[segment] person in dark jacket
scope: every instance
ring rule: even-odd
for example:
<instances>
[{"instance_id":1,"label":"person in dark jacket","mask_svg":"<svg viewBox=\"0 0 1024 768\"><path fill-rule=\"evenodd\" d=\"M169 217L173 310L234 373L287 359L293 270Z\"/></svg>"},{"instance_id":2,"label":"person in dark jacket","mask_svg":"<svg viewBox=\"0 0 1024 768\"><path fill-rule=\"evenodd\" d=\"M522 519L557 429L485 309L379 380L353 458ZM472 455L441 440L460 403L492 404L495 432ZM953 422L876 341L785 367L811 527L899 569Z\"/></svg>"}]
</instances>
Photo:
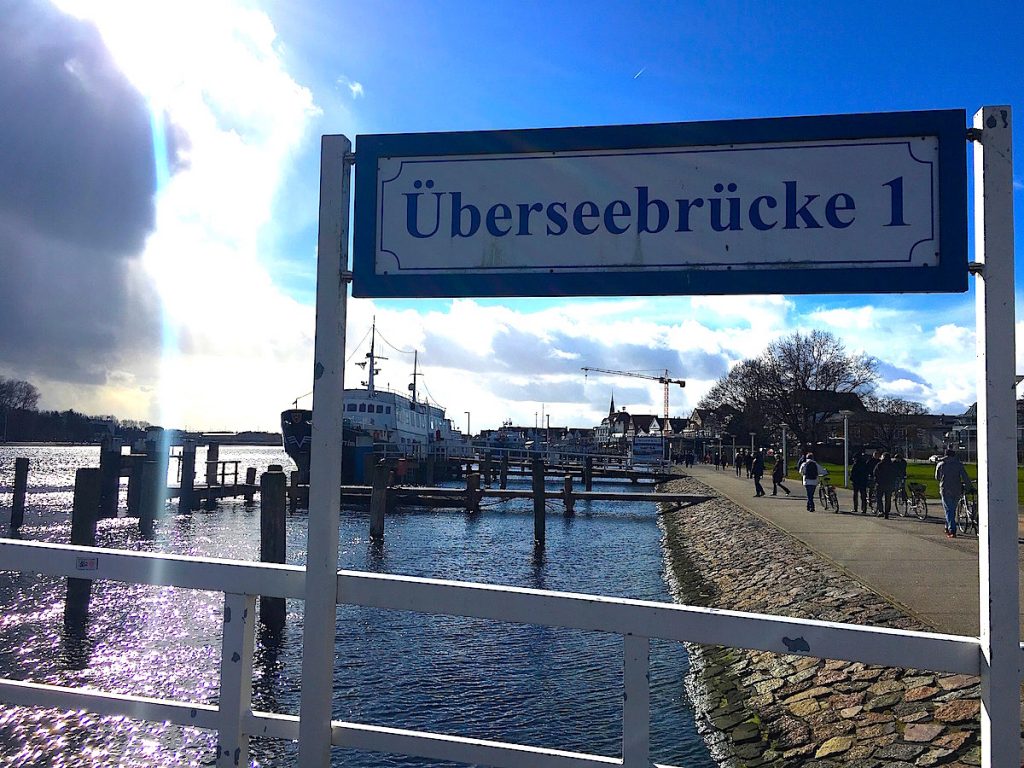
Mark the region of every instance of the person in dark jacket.
<instances>
[{"instance_id":1,"label":"person in dark jacket","mask_svg":"<svg viewBox=\"0 0 1024 768\"><path fill-rule=\"evenodd\" d=\"M866 456L862 453L858 453L855 457L853 464L850 471L850 479L853 489L853 511L855 514L858 510L858 499L860 502L860 508L861 514L866 514L868 510L867 491L870 480L870 472L868 468Z\"/></svg>"},{"instance_id":2,"label":"person in dark jacket","mask_svg":"<svg viewBox=\"0 0 1024 768\"><path fill-rule=\"evenodd\" d=\"M764 461L762 453L760 451L752 457L750 472L755 484L755 497L760 497L766 495L763 487L761 483L761 478L764 473Z\"/></svg>"},{"instance_id":3,"label":"person in dark jacket","mask_svg":"<svg viewBox=\"0 0 1024 768\"><path fill-rule=\"evenodd\" d=\"M752 477L752 472L753 458L752 454L745 452L744 457L744 464L746 471L746 475L748 479Z\"/></svg>"},{"instance_id":4,"label":"person in dark jacket","mask_svg":"<svg viewBox=\"0 0 1024 768\"><path fill-rule=\"evenodd\" d=\"M772 473L773 491L772 495L776 495L779 488L783 490L788 497L791 491L783 484L785 477L785 463L780 456L775 462Z\"/></svg>"},{"instance_id":5,"label":"person in dark jacket","mask_svg":"<svg viewBox=\"0 0 1024 768\"><path fill-rule=\"evenodd\" d=\"M881 459L874 469L873 475L876 486L876 515L880 512L887 520L890 515L892 498L897 478L897 470L887 452L882 454Z\"/></svg>"},{"instance_id":6,"label":"person in dark jacket","mask_svg":"<svg viewBox=\"0 0 1024 768\"><path fill-rule=\"evenodd\" d=\"M742 450L735 454L734 459L735 473L736 477L740 477L740 471L744 463L743 454Z\"/></svg>"},{"instance_id":7,"label":"person in dark jacket","mask_svg":"<svg viewBox=\"0 0 1024 768\"><path fill-rule=\"evenodd\" d=\"M956 538L956 519L955 515L957 503L965 485L970 486L970 480L965 468L956 455L954 449L945 449L944 458L938 462L935 472L935 477L939 482L940 496L945 514L946 524L946 535L950 538Z\"/></svg>"},{"instance_id":8,"label":"person in dark jacket","mask_svg":"<svg viewBox=\"0 0 1024 768\"><path fill-rule=\"evenodd\" d=\"M875 506L876 512L878 508L878 498L876 484L874 477L874 470L880 461L881 451L875 450L871 455L866 457L866 463L869 477L868 486L868 493L869 501Z\"/></svg>"}]
</instances>

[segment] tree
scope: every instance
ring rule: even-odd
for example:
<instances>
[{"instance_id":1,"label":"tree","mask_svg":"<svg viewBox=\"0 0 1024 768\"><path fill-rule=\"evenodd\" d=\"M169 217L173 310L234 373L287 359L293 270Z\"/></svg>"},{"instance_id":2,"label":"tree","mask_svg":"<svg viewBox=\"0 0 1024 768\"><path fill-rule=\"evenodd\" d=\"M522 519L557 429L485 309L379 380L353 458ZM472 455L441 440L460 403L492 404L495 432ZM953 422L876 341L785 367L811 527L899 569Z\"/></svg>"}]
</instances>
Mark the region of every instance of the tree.
<instances>
[{"instance_id":1,"label":"tree","mask_svg":"<svg viewBox=\"0 0 1024 768\"><path fill-rule=\"evenodd\" d=\"M921 417L928 413L923 405L897 397L879 397L869 396L864 400L868 410L856 418L863 441L881 444L887 451L894 452L914 442L917 428L921 425Z\"/></svg>"},{"instance_id":2,"label":"tree","mask_svg":"<svg viewBox=\"0 0 1024 768\"><path fill-rule=\"evenodd\" d=\"M743 361L716 382L697 406L712 409L726 403L740 412L729 432L740 436L748 432L766 433L783 424L789 429L798 442L813 444L824 436L823 424L845 408L861 408L858 396L870 394L877 379L877 360L863 354L849 355L840 341L828 332L815 330L805 335L798 332L773 342L755 359Z\"/></svg>"},{"instance_id":3,"label":"tree","mask_svg":"<svg viewBox=\"0 0 1024 768\"><path fill-rule=\"evenodd\" d=\"M16 409L27 410L35 410L38 404L40 393L34 385L26 381L15 379L10 379L0 376L0 410L4 411Z\"/></svg>"}]
</instances>

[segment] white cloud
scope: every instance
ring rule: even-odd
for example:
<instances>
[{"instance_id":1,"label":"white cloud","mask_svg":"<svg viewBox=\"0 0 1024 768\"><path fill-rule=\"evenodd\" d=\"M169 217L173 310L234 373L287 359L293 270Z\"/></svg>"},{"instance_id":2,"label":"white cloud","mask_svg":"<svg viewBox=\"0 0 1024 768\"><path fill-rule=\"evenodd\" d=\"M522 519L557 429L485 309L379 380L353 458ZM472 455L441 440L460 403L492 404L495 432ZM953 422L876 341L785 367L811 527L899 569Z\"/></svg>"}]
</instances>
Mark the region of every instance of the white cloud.
<instances>
[{"instance_id":1,"label":"white cloud","mask_svg":"<svg viewBox=\"0 0 1024 768\"><path fill-rule=\"evenodd\" d=\"M147 244L143 260L160 291L164 306L165 340L158 411L140 415L157 422L238 428L276 423L276 410L304 389L309 378L314 310L285 296L268 275L261 259L261 234L270 223L285 175L319 111L309 90L291 79L280 57L275 29L266 14L229 0L176 2L92 3L65 0L65 11L93 20L120 67L151 104L187 136L188 161L157 194L157 227Z\"/></svg>"},{"instance_id":2,"label":"white cloud","mask_svg":"<svg viewBox=\"0 0 1024 768\"><path fill-rule=\"evenodd\" d=\"M365 95L364 91L364 87L362 83L358 81L352 80L346 76L342 75L336 81L338 85L347 87L353 99L361 98Z\"/></svg>"}]
</instances>

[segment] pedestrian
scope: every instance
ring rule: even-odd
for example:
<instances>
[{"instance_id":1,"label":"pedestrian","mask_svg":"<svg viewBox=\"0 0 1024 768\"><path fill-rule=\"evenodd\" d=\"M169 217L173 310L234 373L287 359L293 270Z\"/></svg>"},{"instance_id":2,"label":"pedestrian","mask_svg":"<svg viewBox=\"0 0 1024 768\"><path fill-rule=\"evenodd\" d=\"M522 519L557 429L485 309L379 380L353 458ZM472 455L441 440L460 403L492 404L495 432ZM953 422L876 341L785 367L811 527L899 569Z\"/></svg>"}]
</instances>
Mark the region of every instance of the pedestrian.
<instances>
[{"instance_id":1,"label":"pedestrian","mask_svg":"<svg viewBox=\"0 0 1024 768\"><path fill-rule=\"evenodd\" d=\"M867 464L867 459L862 452L856 455L852 466L850 470L850 479L853 489L853 513L855 514L858 510L858 499L860 502L860 510L862 515L866 515L868 510L867 493L868 486L871 479Z\"/></svg>"},{"instance_id":2,"label":"pedestrian","mask_svg":"<svg viewBox=\"0 0 1024 768\"><path fill-rule=\"evenodd\" d=\"M751 475L754 481L755 491L755 497L760 497L766 495L763 487L761 484L761 478L764 473L764 458L761 452L752 457L751 468Z\"/></svg>"},{"instance_id":3,"label":"pedestrian","mask_svg":"<svg viewBox=\"0 0 1024 768\"><path fill-rule=\"evenodd\" d=\"M965 485L969 485L970 480L963 465L952 448L947 448L943 459L938 462L935 471L935 477L939 482L940 496L945 515L946 538L956 538L956 507Z\"/></svg>"},{"instance_id":4,"label":"pedestrian","mask_svg":"<svg viewBox=\"0 0 1024 768\"><path fill-rule=\"evenodd\" d=\"M735 473L736 477L740 477L740 471L744 463L743 454L742 450L735 454L734 461L735 469Z\"/></svg>"},{"instance_id":5,"label":"pedestrian","mask_svg":"<svg viewBox=\"0 0 1024 768\"><path fill-rule=\"evenodd\" d=\"M745 465L747 479L750 479L752 476L752 471L753 457L751 453L744 452L744 467Z\"/></svg>"},{"instance_id":6,"label":"pedestrian","mask_svg":"<svg viewBox=\"0 0 1024 768\"><path fill-rule=\"evenodd\" d=\"M897 471L888 452L881 454L880 460L873 470L873 476L875 481L876 503L876 514L881 513L884 518L888 519L890 515L892 499L897 477Z\"/></svg>"},{"instance_id":7,"label":"pedestrian","mask_svg":"<svg viewBox=\"0 0 1024 768\"><path fill-rule=\"evenodd\" d=\"M800 466L799 471L803 479L803 483L807 496L807 511L811 512L815 512L814 497L820 471L819 465L815 462L813 453L808 452Z\"/></svg>"},{"instance_id":8,"label":"pedestrian","mask_svg":"<svg viewBox=\"0 0 1024 768\"><path fill-rule=\"evenodd\" d=\"M783 490L787 496L791 495L789 489L784 485L785 473L785 464L782 458L778 457L775 462L772 473L773 491L772 495L776 495L779 488Z\"/></svg>"},{"instance_id":9,"label":"pedestrian","mask_svg":"<svg viewBox=\"0 0 1024 768\"><path fill-rule=\"evenodd\" d=\"M866 460L869 479L868 484L868 493L869 505L877 508L877 490L874 478L874 470L881 458L881 451L875 450Z\"/></svg>"}]
</instances>

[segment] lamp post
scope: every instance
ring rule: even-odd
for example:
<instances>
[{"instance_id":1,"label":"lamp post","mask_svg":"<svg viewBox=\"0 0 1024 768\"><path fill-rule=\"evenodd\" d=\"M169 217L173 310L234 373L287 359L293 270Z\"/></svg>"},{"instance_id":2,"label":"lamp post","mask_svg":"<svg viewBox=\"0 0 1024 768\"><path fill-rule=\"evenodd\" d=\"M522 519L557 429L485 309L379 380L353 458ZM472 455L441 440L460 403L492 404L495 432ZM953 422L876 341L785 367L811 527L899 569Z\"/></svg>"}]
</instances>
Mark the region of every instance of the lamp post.
<instances>
[{"instance_id":1,"label":"lamp post","mask_svg":"<svg viewBox=\"0 0 1024 768\"><path fill-rule=\"evenodd\" d=\"M750 432L751 443L750 447L751 453L752 455L754 452L755 442L755 438L756 432Z\"/></svg>"},{"instance_id":2,"label":"lamp post","mask_svg":"<svg viewBox=\"0 0 1024 768\"><path fill-rule=\"evenodd\" d=\"M783 424L781 425L782 435L782 452L783 472L785 476L788 471L787 458L787 425Z\"/></svg>"},{"instance_id":3,"label":"lamp post","mask_svg":"<svg viewBox=\"0 0 1024 768\"><path fill-rule=\"evenodd\" d=\"M849 422L849 417L853 412L849 410L840 410L840 414L843 416L844 432L844 488L849 488L849 432L848 428Z\"/></svg>"}]
</instances>

